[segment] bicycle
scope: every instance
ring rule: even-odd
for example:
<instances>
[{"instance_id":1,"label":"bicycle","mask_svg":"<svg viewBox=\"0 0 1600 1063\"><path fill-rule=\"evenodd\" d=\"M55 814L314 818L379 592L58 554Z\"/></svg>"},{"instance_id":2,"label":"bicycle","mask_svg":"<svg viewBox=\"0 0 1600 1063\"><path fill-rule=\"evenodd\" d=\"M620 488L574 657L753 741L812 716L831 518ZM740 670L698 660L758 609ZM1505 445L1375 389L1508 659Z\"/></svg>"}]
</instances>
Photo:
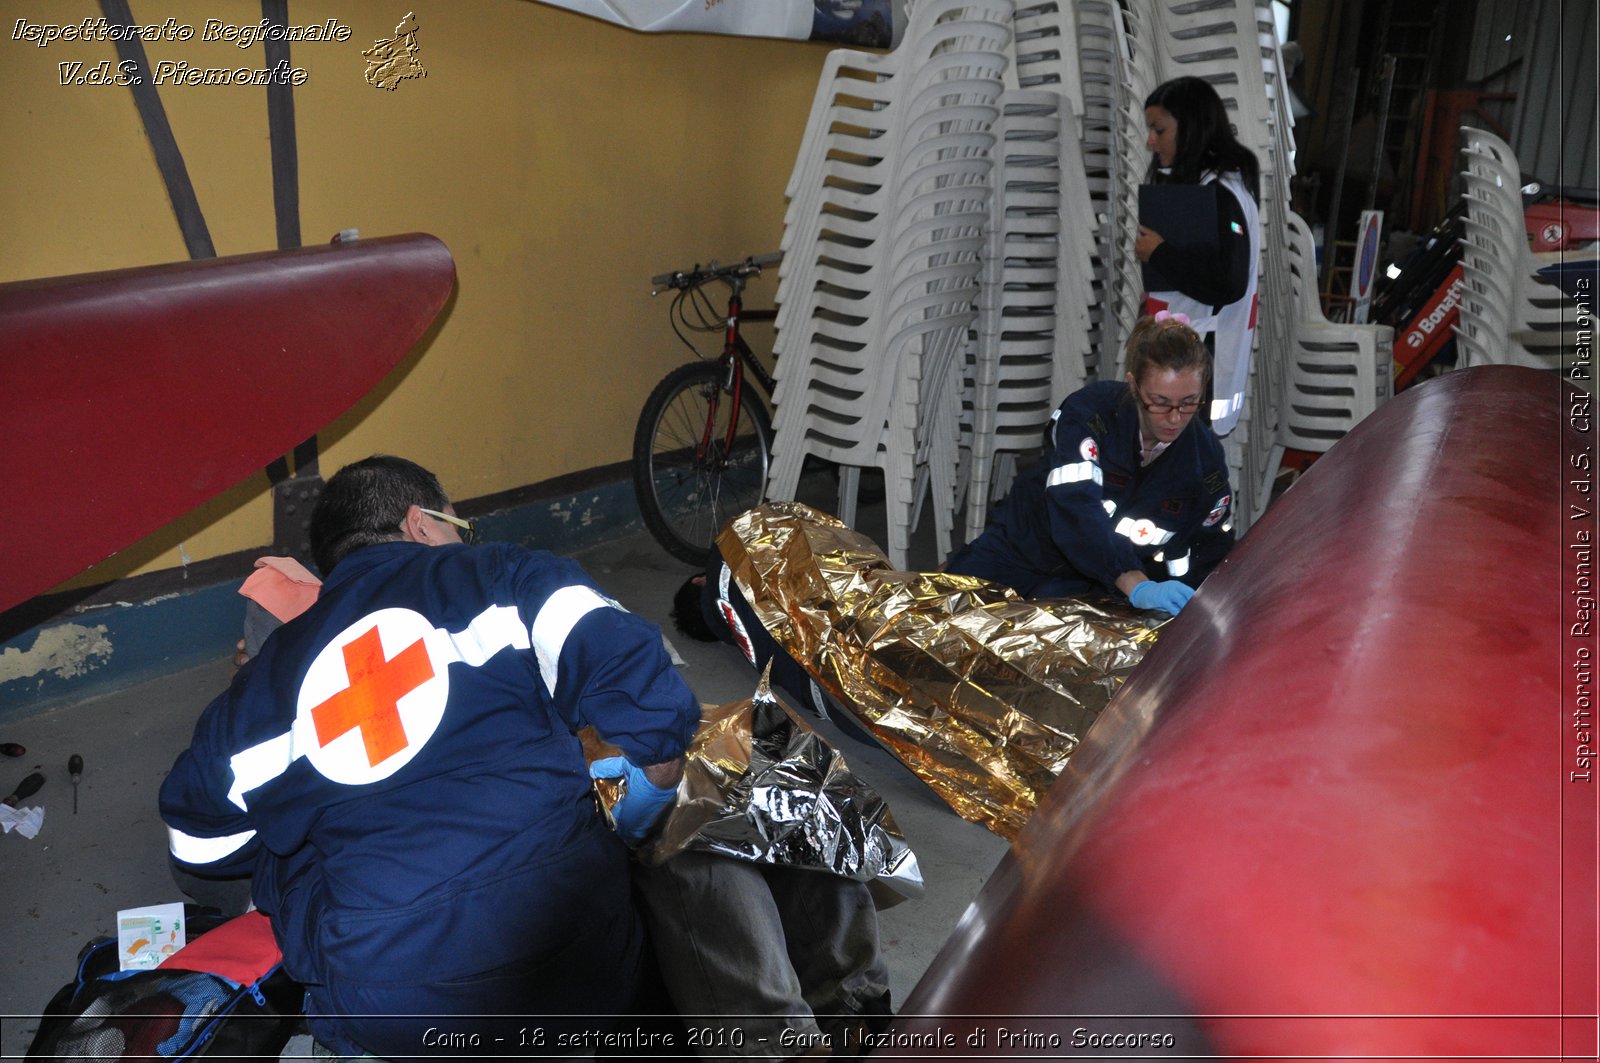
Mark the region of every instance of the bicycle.
<instances>
[{"instance_id":1,"label":"bicycle","mask_svg":"<svg viewBox=\"0 0 1600 1063\"><path fill-rule=\"evenodd\" d=\"M675 335L701 359L674 369L656 385L643 407L634 437L633 480L640 510L649 533L674 557L702 567L709 558L716 535L727 521L762 501L771 457L772 429L766 402L748 395L747 374L771 398L775 382L740 334L740 320L772 320L775 311L743 311L742 294L749 279L782 259L779 251L725 266L712 263L654 277L652 296L669 289L677 292L669 311ZM720 357L706 360L685 332L724 332ZM702 287L716 280L730 287L726 315L720 318Z\"/></svg>"}]
</instances>

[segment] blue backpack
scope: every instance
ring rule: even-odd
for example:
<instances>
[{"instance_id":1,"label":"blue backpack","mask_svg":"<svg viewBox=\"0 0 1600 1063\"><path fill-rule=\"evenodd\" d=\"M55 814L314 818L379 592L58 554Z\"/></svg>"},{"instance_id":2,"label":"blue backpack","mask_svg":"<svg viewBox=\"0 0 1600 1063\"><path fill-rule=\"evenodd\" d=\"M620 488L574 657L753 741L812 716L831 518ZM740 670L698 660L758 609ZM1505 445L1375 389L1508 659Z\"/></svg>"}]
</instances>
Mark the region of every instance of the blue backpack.
<instances>
[{"instance_id":1,"label":"blue backpack","mask_svg":"<svg viewBox=\"0 0 1600 1063\"><path fill-rule=\"evenodd\" d=\"M98 1061L129 1059L181 1060L204 1055L207 1059L276 1057L293 1034L303 1031L304 990L285 975L267 920L257 912L229 920L192 906L187 917L191 943L158 969L120 971L116 938L98 936L80 950L77 977L58 991L47 1005L26 1057L29 1061Z\"/></svg>"}]
</instances>

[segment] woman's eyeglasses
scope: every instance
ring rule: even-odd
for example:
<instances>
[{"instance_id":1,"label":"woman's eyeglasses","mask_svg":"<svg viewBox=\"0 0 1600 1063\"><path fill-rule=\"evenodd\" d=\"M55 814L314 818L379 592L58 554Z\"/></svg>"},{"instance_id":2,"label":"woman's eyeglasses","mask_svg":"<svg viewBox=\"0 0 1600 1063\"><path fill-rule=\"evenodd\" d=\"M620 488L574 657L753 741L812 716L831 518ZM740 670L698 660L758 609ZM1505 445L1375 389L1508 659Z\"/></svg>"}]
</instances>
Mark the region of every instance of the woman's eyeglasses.
<instances>
[{"instance_id":1,"label":"woman's eyeglasses","mask_svg":"<svg viewBox=\"0 0 1600 1063\"><path fill-rule=\"evenodd\" d=\"M475 525L471 520L440 511L426 508L418 507L421 512L437 520L453 525L459 529L461 541L467 545L471 545L477 541L477 533Z\"/></svg>"},{"instance_id":2,"label":"woman's eyeglasses","mask_svg":"<svg viewBox=\"0 0 1600 1063\"><path fill-rule=\"evenodd\" d=\"M1176 403L1163 400L1152 402L1145 400L1143 396L1135 392L1138 400L1145 410L1154 415L1164 415L1175 410L1184 415L1191 415L1197 412L1204 401L1200 399L1187 399Z\"/></svg>"}]
</instances>

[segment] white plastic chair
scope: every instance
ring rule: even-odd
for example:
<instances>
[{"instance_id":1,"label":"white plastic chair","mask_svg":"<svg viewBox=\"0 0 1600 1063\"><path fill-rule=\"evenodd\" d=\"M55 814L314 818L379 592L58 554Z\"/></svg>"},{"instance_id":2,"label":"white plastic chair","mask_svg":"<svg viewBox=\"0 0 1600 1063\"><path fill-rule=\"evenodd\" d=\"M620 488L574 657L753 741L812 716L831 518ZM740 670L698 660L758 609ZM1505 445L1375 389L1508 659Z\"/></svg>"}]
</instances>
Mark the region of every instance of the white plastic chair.
<instances>
[{"instance_id":1,"label":"white plastic chair","mask_svg":"<svg viewBox=\"0 0 1600 1063\"><path fill-rule=\"evenodd\" d=\"M1318 453L1326 451L1393 394L1392 355L1393 329L1387 326L1331 323L1323 316L1318 291L1314 247L1308 225L1292 211L1288 216L1285 244L1288 278L1292 289L1294 322L1276 428L1270 436L1266 460L1258 465L1258 478L1250 483L1256 494L1256 516L1266 505L1285 447Z\"/></svg>"},{"instance_id":2,"label":"white plastic chair","mask_svg":"<svg viewBox=\"0 0 1600 1063\"><path fill-rule=\"evenodd\" d=\"M1562 373L1578 353L1577 305L1555 286L1536 274L1542 264L1529 249L1523 227L1519 164L1510 146L1488 131L1463 126L1462 179L1466 212L1463 219L1462 260L1464 280L1457 337L1464 365L1504 363L1529 366Z\"/></svg>"}]
</instances>

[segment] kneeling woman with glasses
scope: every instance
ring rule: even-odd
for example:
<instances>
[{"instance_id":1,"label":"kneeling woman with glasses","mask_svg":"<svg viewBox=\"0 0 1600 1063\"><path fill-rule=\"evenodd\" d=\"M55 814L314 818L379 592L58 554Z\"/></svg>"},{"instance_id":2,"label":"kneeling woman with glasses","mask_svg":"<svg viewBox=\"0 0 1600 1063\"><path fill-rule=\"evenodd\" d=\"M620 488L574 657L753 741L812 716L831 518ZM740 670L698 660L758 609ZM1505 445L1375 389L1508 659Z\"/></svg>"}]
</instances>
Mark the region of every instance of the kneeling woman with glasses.
<instances>
[{"instance_id":1,"label":"kneeling woman with glasses","mask_svg":"<svg viewBox=\"0 0 1600 1063\"><path fill-rule=\"evenodd\" d=\"M1094 591L1121 593L1137 607L1177 613L1232 544L1231 495L1223 446L1210 428L1195 417L1206 395L1212 355L1182 317L1164 314L1141 320L1128 339L1126 380L1091 383L1068 397L1052 417L1043 459L1019 478L980 536L956 554L945 570L975 576L1011 587L1027 598L1075 596Z\"/></svg>"}]
</instances>

